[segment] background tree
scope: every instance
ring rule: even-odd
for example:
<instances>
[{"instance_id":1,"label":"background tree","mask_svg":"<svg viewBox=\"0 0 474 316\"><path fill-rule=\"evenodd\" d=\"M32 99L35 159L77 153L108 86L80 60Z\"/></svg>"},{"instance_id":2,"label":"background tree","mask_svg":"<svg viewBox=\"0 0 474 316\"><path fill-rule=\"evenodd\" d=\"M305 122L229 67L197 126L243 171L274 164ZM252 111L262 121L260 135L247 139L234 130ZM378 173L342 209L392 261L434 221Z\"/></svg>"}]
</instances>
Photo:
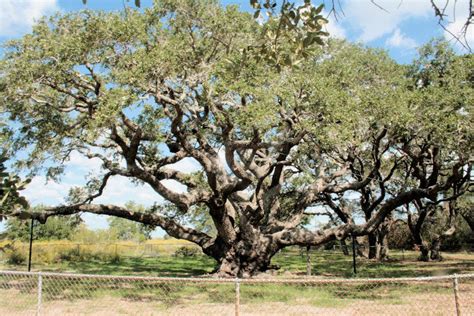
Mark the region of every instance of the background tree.
<instances>
[{"instance_id":1,"label":"background tree","mask_svg":"<svg viewBox=\"0 0 474 316\"><path fill-rule=\"evenodd\" d=\"M4 218L3 214L5 214L11 211L17 207L28 207L28 204L25 198L21 196L19 191L21 191L29 181L22 181L18 176L8 173L6 168L4 164L8 160L4 155L0 153L0 212L2 215L0 215L0 220L1 222Z\"/></svg>"},{"instance_id":2,"label":"background tree","mask_svg":"<svg viewBox=\"0 0 474 316\"><path fill-rule=\"evenodd\" d=\"M151 233L155 227L147 226L142 223L135 222L130 220L118 217L109 217L108 220L109 227L108 231L113 237L119 240L131 240L141 242L146 240L151 239ZM142 206L138 205L132 202L128 202L124 207L128 209L137 212L143 213L147 210Z\"/></svg>"},{"instance_id":3,"label":"background tree","mask_svg":"<svg viewBox=\"0 0 474 316\"><path fill-rule=\"evenodd\" d=\"M474 197L472 191L471 191L458 199L456 207L461 217L465 220L473 234L474 234Z\"/></svg>"},{"instance_id":4,"label":"background tree","mask_svg":"<svg viewBox=\"0 0 474 316\"><path fill-rule=\"evenodd\" d=\"M0 155L0 223L4 218L2 215L17 207L28 207L28 204L25 198L20 195L20 191L24 189L29 182L29 180L22 181L18 175L11 174L7 170L6 163L10 154L9 149L10 145L9 141L10 133L7 128L6 122L4 122L3 118L0 118L0 142L1 146ZM2 88L0 85L0 92Z\"/></svg>"},{"instance_id":5,"label":"background tree","mask_svg":"<svg viewBox=\"0 0 474 316\"><path fill-rule=\"evenodd\" d=\"M405 250L409 250L413 249L414 244L412 240L410 231L407 224L405 220L399 219L395 219L390 228L390 231L388 235L388 239L389 247L393 249Z\"/></svg>"},{"instance_id":6,"label":"background tree","mask_svg":"<svg viewBox=\"0 0 474 316\"><path fill-rule=\"evenodd\" d=\"M89 181L69 203L40 211L12 211L11 216L28 216L43 222L50 216L87 212L115 216L162 228L171 236L194 242L218 262L220 276L250 276L267 269L273 255L283 248L291 245L316 246L337 239L373 233L392 211L418 198L438 202L437 196L465 181L470 172L471 143L465 141L471 131L468 127L469 118L450 106L440 115L438 103L426 102L428 96L407 88L403 70L384 53L337 41L324 48L318 47L323 37L321 9L306 4L282 8L295 13L289 20L275 14L258 25L249 13L241 13L233 6L224 8L210 1L158 1L152 8L124 13L86 12L60 15L39 23L29 35L10 43L0 67L5 88L0 95L0 104L13 124L12 141L17 152L29 148L26 158L18 159L18 167L38 171L45 170L49 177L56 178L73 151L102 162L103 171ZM366 186L375 188L374 211L364 224L356 224L353 215L337 226L311 232L302 225L308 218L307 211L314 206L333 201L337 205ZM148 185L172 205L157 205L142 212L119 206L92 203L103 193L110 177L121 176ZM416 159L406 153L427 141L433 146L443 144L435 166L424 173L431 183L427 185L404 165ZM197 214L204 209L212 220L216 234L203 232L183 218ZM186 158L195 160L202 169L189 174L173 168L173 164ZM443 98L470 113L465 93ZM187 187L183 193L168 188L162 180L174 180ZM395 182L400 190L386 190L383 184ZM423 161L434 161L432 155Z\"/></svg>"},{"instance_id":7,"label":"background tree","mask_svg":"<svg viewBox=\"0 0 474 316\"><path fill-rule=\"evenodd\" d=\"M338 122L351 119L356 123L348 130L358 132L348 137L340 123L337 131L332 131L340 140L348 138L348 142L335 142L326 155L334 160L325 160L346 169L345 179L355 179L357 184L349 189L323 195L321 204L327 206L344 223L363 218L366 222L370 222L389 197L396 197L411 188L428 188L448 174L455 165L456 155L464 156L463 160L468 161L472 154L469 116L472 96L472 60L470 56L457 57L445 41L436 40L421 48L419 58L408 68L396 65L376 54L370 54L353 48L341 51L332 59L333 65L323 77L336 73L339 83L325 84L340 91L350 90L350 95L339 94L338 102L346 107L348 116L353 116L361 109L347 107L356 97L358 107L370 108L374 103L384 103L377 106L375 111L367 112L363 122L351 118L337 117ZM389 230L390 221L387 217L378 227L368 234L368 258L384 259L388 247L386 236ZM428 197L410 200L435 206L446 200L457 198L471 187L471 177L469 169L461 180L446 189L443 198ZM387 115L396 121L383 123ZM324 70L326 65L318 65L319 74ZM389 92L396 86L400 87L397 93ZM305 159L311 163L312 151ZM424 122L421 126L412 120ZM407 102L407 107L403 109L403 102ZM411 227L421 227L421 223ZM327 95L333 91L324 91Z\"/></svg>"},{"instance_id":8,"label":"background tree","mask_svg":"<svg viewBox=\"0 0 474 316\"><path fill-rule=\"evenodd\" d=\"M81 222L80 218L77 214L72 216L60 217L52 217L42 224L37 222L34 226L34 236L35 240L60 240L71 239L76 232L78 227ZM30 237L30 221L26 221L15 218L9 218L6 222L6 228L4 237L10 240L17 241L28 241ZM43 206L35 206L31 211L36 212L40 212L46 208Z\"/></svg>"},{"instance_id":9,"label":"background tree","mask_svg":"<svg viewBox=\"0 0 474 316\"><path fill-rule=\"evenodd\" d=\"M467 100L473 97L472 90L474 76L472 55L456 56L446 42L439 40L435 40L420 49L420 56L410 68L409 75L413 77L412 84L417 96L422 98L424 102L435 105L430 115L433 115L433 121L437 122L437 116L442 115L451 110L454 115L469 116L472 111L472 105ZM430 217L435 216L441 211L445 211L450 223L445 232L436 235L431 242L431 259L438 259L439 245L442 236L446 237L454 232L455 202L462 194L471 189L471 173L464 184L460 183L454 185L439 198L443 203L444 207L438 208L431 201L424 199L415 200L412 205L416 211L417 215L415 220L409 213L408 222L414 241L421 250L420 260L428 260L428 246L422 239L422 235L428 232L422 233L424 221ZM427 175L427 170L434 170L439 163L435 159L441 150L447 150L439 146L433 146L428 143L407 152L414 159L412 164L405 166L412 171L415 178L426 187L432 183ZM454 143L455 147L467 145L472 141L472 134L466 134L465 138L458 139L458 144ZM458 124L457 128L473 128L470 124L464 126ZM454 152L449 152L447 159L452 159ZM442 172L436 172L435 176L440 177L444 176ZM451 121L450 125L455 124ZM438 111L434 112L437 107Z\"/></svg>"}]
</instances>

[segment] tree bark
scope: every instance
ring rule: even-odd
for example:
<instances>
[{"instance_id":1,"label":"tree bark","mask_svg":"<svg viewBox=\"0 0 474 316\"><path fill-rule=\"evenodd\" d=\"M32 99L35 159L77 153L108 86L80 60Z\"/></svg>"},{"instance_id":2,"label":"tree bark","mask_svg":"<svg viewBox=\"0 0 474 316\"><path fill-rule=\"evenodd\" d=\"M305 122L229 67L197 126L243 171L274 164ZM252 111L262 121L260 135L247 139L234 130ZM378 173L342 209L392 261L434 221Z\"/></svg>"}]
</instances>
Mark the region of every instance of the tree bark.
<instances>
[{"instance_id":1,"label":"tree bark","mask_svg":"<svg viewBox=\"0 0 474 316\"><path fill-rule=\"evenodd\" d=\"M429 261L429 248L427 244L423 239L420 231L414 231L416 232L412 232L412 234L414 242L414 248L419 250L420 251L420 255L418 258L419 261Z\"/></svg>"},{"instance_id":2,"label":"tree bark","mask_svg":"<svg viewBox=\"0 0 474 316\"><path fill-rule=\"evenodd\" d=\"M312 272L311 261L311 257L310 252L311 248L312 247L308 246L306 248L306 274L307 276L311 276Z\"/></svg>"},{"instance_id":3,"label":"tree bark","mask_svg":"<svg viewBox=\"0 0 474 316\"><path fill-rule=\"evenodd\" d=\"M382 261L388 259L389 253L389 248L387 236L389 231L389 223L383 223L379 228L377 231L377 246L376 251L377 249L376 257L378 261Z\"/></svg>"},{"instance_id":4,"label":"tree bark","mask_svg":"<svg viewBox=\"0 0 474 316\"><path fill-rule=\"evenodd\" d=\"M442 257L440 253L441 240L441 236L436 236L433 241L430 248L430 258L431 260L440 261L442 260Z\"/></svg>"},{"instance_id":5,"label":"tree bark","mask_svg":"<svg viewBox=\"0 0 474 316\"><path fill-rule=\"evenodd\" d=\"M240 240L233 245L225 249L217 258L219 265L216 275L220 277L234 277L247 278L266 271L270 266L272 257L281 249L277 244L273 243L266 237L261 236L254 240Z\"/></svg>"},{"instance_id":6,"label":"tree bark","mask_svg":"<svg viewBox=\"0 0 474 316\"><path fill-rule=\"evenodd\" d=\"M371 259L375 259L377 254L377 248L376 250L377 244L377 236L375 232L374 233L370 233L368 236L368 258Z\"/></svg>"},{"instance_id":7,"label":"tree bark","mask_svg":"<svg viewBox=\"0 0 474 316\"><path fill-rule=\"evenodd\" d=\"M419 250L420 254L418 258L419 261L429 261L429 248L425 241L424 242L420 234L413 236L414 240L414 248Z\"/></svg>"},{"instance_id":8,"label":"tree bark","mask_svg":"<svg viewBox=\"0 0 474 316\"><path fill-rule=\"evenodd\" d=\"M470 210L470 213L461 213L461 215L468 225L473 233L474 233L474 210Z\"/></svg>"},{"instance_id":9,"label":"tree bark","mask_svg":"<svg viewBox=\"0 0 474 316\"><path fill-rule=\"evenodd\" d=\"M349 250L346 243L346 239L344 238L339 241L342 252L345 256L349 256L350 255Z\"/></svg>"},{"instance_id":10,"label":"tree bark","mask_svg":"<svg viewBox=\"0 0 474 316\"><path fill-rule=\"evenodd\" d=\"M421 231L423 226L424 221L427 215L426 209L423 209L419 214L415 222L410 213L408 216L408 226L413 238L414 246L415 249L420 251L420 255L418 258L419 261L429 261L429 247L423 239Z\"/></svg>"}]
</instances>

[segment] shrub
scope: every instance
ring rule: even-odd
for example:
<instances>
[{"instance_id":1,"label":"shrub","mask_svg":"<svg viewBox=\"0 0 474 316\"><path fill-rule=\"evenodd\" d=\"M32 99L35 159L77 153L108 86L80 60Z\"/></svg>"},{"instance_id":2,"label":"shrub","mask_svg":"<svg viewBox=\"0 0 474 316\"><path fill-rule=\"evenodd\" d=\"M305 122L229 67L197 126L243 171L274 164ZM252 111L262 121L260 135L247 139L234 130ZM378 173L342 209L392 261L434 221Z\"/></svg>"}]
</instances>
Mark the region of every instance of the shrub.
<instances>
[{"instance_id":1,"label":"shrub","mask_svg":"<svg viewBox=\"0 0 474 316\"><path fill-rule=\"evenodd\" d=\"M194 257L198 255L199 251L197 248L185 246L181 246L175 251L174 256L177 257Z\"/></svg>"},{"instance_id":2,"label":"shrub","mask_svg":"<svg viewBox=\"0 0 474 316\"><path fill-rule=\"evenodd\" d=\"M412 249L414 244L411 233L409 229L408 224L403 221L399 220L394 223L390 228L388 236L387 235L388 240L389 248L396 249L403 249L407 250Z\"/></svg>"},{"instance_id":3,"label":"shrub","mask_svg":"<svg viewBox=\"0 0 474 316\"><path fill-rule=\"evenodd\" d=\"M7 263L13 265L21 265L25 263L26 261L26 255L19 251L18 249L14 248L13 248L6 253L7 257Z\"/></svg>"},{"instance_id":4,"label":"shrub","mask_svg":"<svg viewBox=\"0 0 474 316\"><path fill-rule=\"evenodd\" d=\"M41 249L33 249L33 259L31 259L35 262L40 262L45 264L49 264L56 263L58 260L56 252L49 249L39 248Z\"/></svg>"},{"instance_id":5,"label":"shrub","mask_svg":"<svg viewBox=\"0 0 474 316\"><path fill-rule=\"evenodd\" d=\"M121 262L121 258L119 254L115 253L113 254L107 254L108 260L106 260L110 263L115 264L119 264Z\"/></svg>"},{"instance_id":6,"label":"shrub","mask_svg":"<svg viewBox=\"0 0 474 316\"><path fill-rule=\"evenodd\" d=\"M59 261L82 261L87 257L88 257L87 253L83 251L81 252L78 246L73 248L67 249L59 252L58 257L57 257Z\"/></svg>"}]
</instances>

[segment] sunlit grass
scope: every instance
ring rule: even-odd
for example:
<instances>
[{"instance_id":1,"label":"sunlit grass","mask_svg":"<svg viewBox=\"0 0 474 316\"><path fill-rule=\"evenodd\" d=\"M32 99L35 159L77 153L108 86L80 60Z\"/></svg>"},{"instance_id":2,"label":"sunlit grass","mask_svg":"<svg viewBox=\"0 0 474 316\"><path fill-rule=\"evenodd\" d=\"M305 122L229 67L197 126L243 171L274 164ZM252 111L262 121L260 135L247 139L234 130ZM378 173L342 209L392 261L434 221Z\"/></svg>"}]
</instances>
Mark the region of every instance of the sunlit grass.
<instances>
[{"instance_id":1,"label":"sunlit grass","mask_svg":"<svg viewBox=\"0 0 474 316\"><path fill-rule=\"evenodd\" d=\"M157 239L140 244L129 242L120 242L113 244L78 244L68 241L35 241L33 248L33 269L37 271L46 271L122 275L179 276L199 276L211 273L216 267L216 260L201 254L188 257L174 256L175 251L181 246L194 247L191 243L185 241L172 239L167 240ZM390 261L380 262L357 257L357 277L405 277L443 275L458 273L474 273L474 254L465 252L453 253L443 253L444 260L440 262L417 262L418 253L413 251L394 251L390 252ZM354 277L352 265L352 256L345 256L339 251L329 251L314 249L310 251L312 276L325 277ZM280 252L272 260L272 264L280 267L276 274L280 278L300 276L306 275L306 252L300 252L298 248L290 248ZM85 254L74 260L57 260L59 254L72 249L77 249L80 254ZM4 258L0 263L0 269L24 270L27 265L7 265ZM16 242L15 246L26 258L28 251L28 244ZM7 242L3 241L0 247Z\"/></svg>"}]
</instances>

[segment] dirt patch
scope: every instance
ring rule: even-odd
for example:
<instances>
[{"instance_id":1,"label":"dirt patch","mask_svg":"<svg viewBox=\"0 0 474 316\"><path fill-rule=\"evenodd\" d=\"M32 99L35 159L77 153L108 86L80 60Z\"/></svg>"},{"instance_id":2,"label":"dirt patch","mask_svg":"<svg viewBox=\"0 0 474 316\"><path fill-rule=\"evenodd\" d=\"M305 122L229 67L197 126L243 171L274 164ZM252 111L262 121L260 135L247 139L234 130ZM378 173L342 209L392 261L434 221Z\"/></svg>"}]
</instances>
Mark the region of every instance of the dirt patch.
<instances>
[{"instance_id":1,"label":"dirt patch","mask_svg":"<svg viewBox=\"0 0 474 316\"><path fill-rule=\"evenodd\" d=\"M258 304L241 304L240 308L241 314L254 316L263 315L374 315L450 315L455 314L455 306L453 295L428 293L407 296L397 301L385 301L340 299L341 307L326 307L316 306L303 302L299 303L293 302L286 303L269 301ZM128 315L235 315L235 304L210 304L204 303L169 306L155 302L134 302L112 297L104 297L99 299L90 300L60 301L45 302L41 307L40 315L89 315L100 316ZM19 306L13 307L5 303L6 295L1 295L0 315L35 315L36 307L33 303L28 306ZM466 299L462 303L463 315L474 314L472 303Z\"/></svg>"}]
</instances>

